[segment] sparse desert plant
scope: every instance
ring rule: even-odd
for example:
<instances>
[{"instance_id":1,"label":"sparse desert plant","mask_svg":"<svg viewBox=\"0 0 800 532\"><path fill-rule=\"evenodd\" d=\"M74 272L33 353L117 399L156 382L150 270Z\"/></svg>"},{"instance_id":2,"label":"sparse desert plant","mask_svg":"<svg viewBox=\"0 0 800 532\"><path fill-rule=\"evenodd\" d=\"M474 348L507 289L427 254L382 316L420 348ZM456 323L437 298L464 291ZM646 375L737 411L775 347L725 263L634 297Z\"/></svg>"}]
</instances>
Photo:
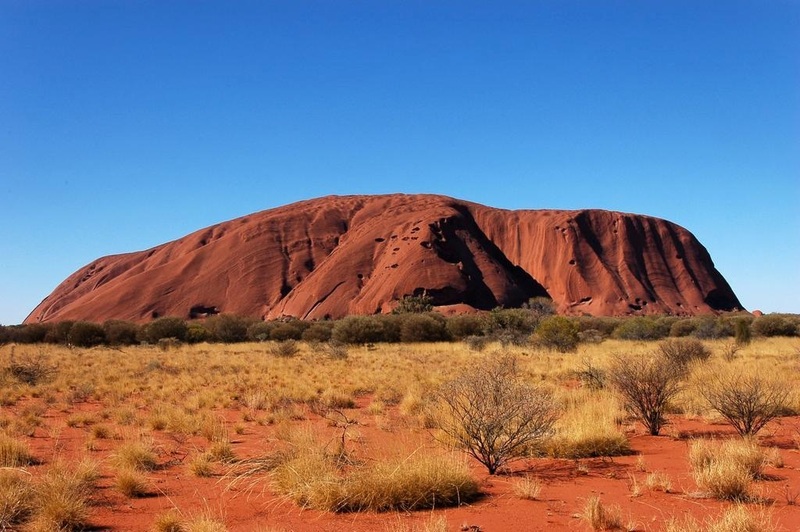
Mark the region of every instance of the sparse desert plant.
<instances>
[{"instance_id":1,"label":"sparse desert plant","mask_svg":"<svg viewBox=\"0 0 800 532\"><path fill-rule=\"evenodd\" d=\"M133 468L124 467L118 470L115 477L115 486L117 490L127 497L132 498L144 497L149 495L151 491L150 484L148 480L141 471Z\"/></svg>"},{"instance_id":2,"label":"sparse desert plant","mask_svg":"<svg viewBox=\"0 0 800 532\"><path fill-rule=\"evenodd\" d=\"M750 326L750 322L744 318L740 318L734 322L734 333L735 343L740 346L750 345L752 338L752 332Z\"/></svg>"},{"instance_id":3,"label":"sparse desert plant","mask_svg":"<svg viewBox=\"0 0 800 532\"><path fill-rule=\"evenodd\" d=\"M35 460L25 442L18 440L4 433L0 432L0 467L7 467L12 468L28 466L35 462Z\"/></svg>"},{"instance_id":4,"label":"sparse desert plant","mask_svg":"<svg viewBox=\"0 0 800 532\"><path fill-rule=\"evenodd\" d=\"M513 491L516 496L522 499L529 500L536 500L540 495L542 487L542 482L538 477L525 476L514 481L513 486Z\"/></svg>"},{"instance_id":5,"label":"sparse desert plant","mask_svg":"<svg viewBox=\"0 0 800 532\"><path fill-rule=\"evenodd\" d=\"M213 458L207 453L201 453L194 456L188 463L188 468L193 475L199 477L210 477L214 475Z\"/></svg>"},{"instance_id":6,"label":"sparse desert plant","mask_svg":"<svg viewBox=\"0 0 800 532\"><path fill-rule=\"evenodd\" d=\"M791 388L788 384L754 372L729 371L710 374L698 391L713 410L717 411L741 436L751 436L756 434L770 421L782 415L789 403Z\"/></svg>"},{"instance_id":7,"label":"sparse desert plant","mask_svg":"<svg viewBox=\"0 0 800 532\"><path fill-rule=\"evenodd\" d=\"M660 472L652 472L647 475L645 479L645 486L652 491L661 491L665 493L670 493L672 490L672 481L666 473Z\"/></svg>"},{"instance_id":8,"label":"sparse desert plant","mask_svg":"<svg viewBox=\"0 0 800 532\"><path fill-rule=\"evenodd\" d=\"M698 487L717 499L745 501L751 497L752 484L754 480L761 477L765 461L765 454L755 442L748 440L731 440L720 444L706 440L696 440L691 443L689 451L689 459L695 481Z\"/></svg>"},{"instance_id":9,"label":"sparse desert plant","mask_svg":"<svg viewBox=\"0 0 800 532\"><path fill-rule=\"evenodd\" d=\"M658 435L661 429L667 422L665 414L668 404L680 390L680 381L683 371L680 367L670 363L661 356L653 355L638 356L634 355L625 356L616 355L608 373L609 381L622 397L627 410L638 418L645 426L651 435Z\"/></svg>"},{"instance_id":10,"label":"sparse desert plant","mask_svg":"<svg viewBox=\"0 0 800 532\"><path fill-rule=\"evenodd\" d=\"M151 527L152 532L185 532L185 528L183 523L183 519L178 511L174 510L175 509L157 515Z\"/></svg>"},{"instance_id":11,"label":"sparse desert plant","mask_svg":"<svg viewBox=\"0 0 800 532\"><path fill-rule=\"evenodd\" d=\"M707 532L772 532L776 530L768 514L764 511L752 512L744 504L736 504L726 510L717 519L709 517L703 523L688 515L681 520L674 517L668 520L665 527L665 532L696 532L701 530Z\"/></svg>"},{"instance_id":12,"label":"sparse desert plant","mask_svg":"<svg viewBox=\"0 0 800 532\"><path fill-rule=\"evenodd\" d=\"M592 496L587 501L581 515L582 520L588 524L594 531L603 531L624 530L619 507L605 507L598 496Z\"/></svg>"},{"instance_id":13,"label":"sparse desert plant","mask_svg":"<svg viewBox=\"0 0 800 532\"><path fill-rule=\"evenodd\" d=\"M454 379L443 384L436 394L439 407L437 414L438 428L453 442L485 466L490 474L495 474L499 468L511 461L525 456L532 445L550 433L559 413L551 393L526 381L523 376L514 357L504 355L485 359L483 363L465 371Z\"/></svg>"},{"instance_id":14,"label":"sparse desert plant","mask_svg":"<svg viewBox=\"0 0 800 532\"><path fill-rule=\"evenodd\" d=\"M153 471L157 466L157 456L150 443L143 441L130 441L123 444L117 449L112 458L116 466L120 468L127 468L142 471Z\"/></svg>"},{"instance_id":15,"label":"sparse desert plant","mask_svg":"<svg viewBox=\"0 0 800 532\"><path fill-rule=\"evenodd\" d=\"M91 462L84 461L72 467L60 462L53 465L35 486L34 511L32 525L33 530L42 531L59 530L57 531L76 530L85 526L89 516L89 501L98 476L97 465Z\"/></svg>"},{"instance_id":16,"label":"sparse desert plant","mask_svg":"<svg viewBox=\"0 0 800 532\"><path fill-rule=\"evenodd\" d=\"M56 368L54 364L50 361L50 357L41 351L35 354L28 352L24 352L20 355L15 355L12 347L12 353L7 370L10 375L19 382L27 385L34 386L51 380L55 374Z\"/></svg>"},{"instance_id":17,"label":"sparse desert plant","mask_svg":"<svg viewBox=\"0 0 800 532\"><path fill-rule=\"evenodd\" d=\"M23 472L12 469L0 469L0 530L13 530L17 526L25 522L31 516L34 508L33 499L33 489L29 477Z\"/></svg>"},{"instance_id":18,"label":"sparse desert plant","mask_svg":"<svg viewBox=\"0 0 800 532\"><path fill-rule=\"evenodd\" d=\"M197 516L187 519L183 524L182 530L186 532L226 532L227 528L223 521L207 513L204 513Z\"/></svg>"}]
</instances>

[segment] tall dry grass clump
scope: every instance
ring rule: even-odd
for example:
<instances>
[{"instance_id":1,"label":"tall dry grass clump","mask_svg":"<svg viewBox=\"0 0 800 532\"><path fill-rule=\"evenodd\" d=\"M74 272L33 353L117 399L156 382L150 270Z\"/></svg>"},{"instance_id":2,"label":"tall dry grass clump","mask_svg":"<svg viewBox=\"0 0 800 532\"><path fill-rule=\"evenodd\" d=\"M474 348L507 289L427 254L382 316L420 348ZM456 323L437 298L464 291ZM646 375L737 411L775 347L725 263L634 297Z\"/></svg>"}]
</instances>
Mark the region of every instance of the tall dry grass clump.
<instances>
[{"instance_id":1,"label":"tall dry grass clump","mask_svg":"<svg viewBox=\"0 0 800 532\"><path fill-rule=\"evenodd\" d=\"M152 471L158 466L157 455L154 450L151 442L138 440L124 443L116 450L112 457L113 462L119 469L127 469L141 471Z\"/></svg>"},{"instance_id":2,"label":"tall dry grass clump","mask_svg":"<svg viewBox=\"0 0 800 532\"><path fill-rule=\"evenodd\" d=\"M0 469L0 530L10 530L26 522L32 514L34 509L33 498L33 487L29 477L23 472L11 469Z\"/></svg>"},{"instance_id":3,"label":"tall dry grass clump","mask_svg":"<svg viewBox=\"0 0 800 532\"><path fill-rule=\"evenodd\" d=\"M587 501L581 515L582 520L588 524L594 531L605 531L624 530L623 524L619 508L617 507L605 507L598 496L592 496Z\"/></svg>"},{"instance_id":4,"label":"tall dry grass clump","mask_svg":"<svg viewBox=\"0 0 800 532\"><path fill-rule=\"evenodd\" d=\"M752 487L753 481L763 476L763 471L766 461L766 454L755 442L748 440L731 440L721 443L705 440L695 440L689 446L689 460L695 482L699 488L714 498L724 500L745 501L752 498Z\"/></svg>"},{"instance_id":5,"label":"tall dry grass clump","mask_svg":"<svg viewBox=\"0 0 800 532\"><path fill-rule=\"evenodd\" d=\"M598 391L579 390L566 393L561 401L566 404L562 417L554 424L554 435L543 444L548 455L558 458L568 458L572 459L605 456L616 456L630 453L630 443L620 429L619 421L624 418L624 413L615 398L606 392Z\"/></svg>"},{"instance_id":6,"label":"tall dry grass clump","mask_svg":"<svg viewBox=\"0 0 800 532\"><path fill-rule=\"evenodd\" d=\"M35 490L33 519L30 527L37 532L52 531L76 530L84 527L89 517L89 502L99 475L97 463L84 461L74 465L68 465L60 462L53 465L37 484Z\"/></svg>"},{"instance_id":7,"label":"tall dry grass clump","mask_svg":"<svg viewBox=\"0 0 800 532\"><path fill-rule=\"evenodd\" d=\"M695 532L699 531L714 532L772 532L777 530L767 512L752 512L743 505L737 504L728 509L718 518L707 518L703 523L690 516L686 516L681 521L674 517L667 521L664 532Z\"/></svg>"},{"instance_id":8,"label":"tall dry grass clump","mask_svg":"<svg viewBox=\"0 0 800 532\"><path fill-rule=\"evenodd\" d=\"M300 506L333 512L382 511L406 511L453 506L474 500L478 494L478 483L472 478L465 463L453 457L429 456L412 456L404 458L378 462L368 465L338 466L334 457L327 455L320 449L301 453L275 468L273 475L276 491L287 497Z\"/></svg>"},{"instance_id":9,"label":"tall dry grass clump","mask_svg":"<svg viewBox=\"0 0 800 532\"><path fill-rule=\"evenodd\" d=\"M0 431L0 467L14 468L27 466L36 462L26 443L16 439Z\"/></svg>"}]
</instances>

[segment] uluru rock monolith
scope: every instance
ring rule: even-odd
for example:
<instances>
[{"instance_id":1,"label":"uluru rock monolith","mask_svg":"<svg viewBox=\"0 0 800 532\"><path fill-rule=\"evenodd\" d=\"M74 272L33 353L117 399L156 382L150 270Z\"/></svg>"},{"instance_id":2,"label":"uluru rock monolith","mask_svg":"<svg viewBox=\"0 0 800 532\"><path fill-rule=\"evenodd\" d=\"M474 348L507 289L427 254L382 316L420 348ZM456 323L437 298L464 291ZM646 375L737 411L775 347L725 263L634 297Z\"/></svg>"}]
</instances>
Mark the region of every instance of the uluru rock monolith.
<instances>
[{"instance_id":1,"label":"uluru rock monolith","mask_svg":"<svg viewBox=\"0 0 800 532\"><path fill-rule=\"evenodd\" d=\"M24 323L82 320L101 322L111 318L143 322L162 316L197 318L221 312L268 319L290 316L305 319L339 318L348 314L388 313L404 296L426 294L442 309L491 309L499 306L515 307L537 296L552 298L559 313L601 315L658 314L691 315L742 309L741 304L710 258L709 253L688 230L670 222L647 216L599 210L502 210L443 196L394 194L373 196L333 196L294 203L214 225L152 249L97 259L67 278L31 312Z\"/></svg>"}]
</instances>

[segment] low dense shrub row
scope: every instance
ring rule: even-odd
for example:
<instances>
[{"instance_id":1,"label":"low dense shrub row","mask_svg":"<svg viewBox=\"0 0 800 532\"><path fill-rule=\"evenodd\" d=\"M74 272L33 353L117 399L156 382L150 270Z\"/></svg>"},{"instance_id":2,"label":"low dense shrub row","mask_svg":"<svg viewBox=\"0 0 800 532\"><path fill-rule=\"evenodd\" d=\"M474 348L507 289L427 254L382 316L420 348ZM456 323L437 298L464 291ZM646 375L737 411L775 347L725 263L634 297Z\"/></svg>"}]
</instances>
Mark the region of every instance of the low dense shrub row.
<instances>
[{"instance_id":1,"label":"low dense shrub row","mask_svg":"<svg viewBox=\"0 0 800 532\"><path fill-rule=\"evenodd\" d=\"M455 341L465 341L478 347L486 340L499 341L505 345L533 343L539 346L563 352L574 351L579 342L597 342L607 338L642 341L670 338L706 339L733 338L741 345L748 343L752 337L800 336L800 315L772 314L756 317L741 314L693 317L659 316L611 317L571 317L557 316L537 305L533 308L498 309L485 313L445 317L435 312L400 312L386 315L350 316L334 321L305 321L294 319L264 321L228 314L215 315L201 320L187 320L177 317L162 317L142 325L120 320L110 320L100 324L83 321L65 321L57 323L0 326L0 343L46 343L88 347L99 345L131 345L141 343L156 344L165 339L189 343L212 342L224 343L299 340L318 342L334 341L347 344Z\"/></svg>"}]
</instances>

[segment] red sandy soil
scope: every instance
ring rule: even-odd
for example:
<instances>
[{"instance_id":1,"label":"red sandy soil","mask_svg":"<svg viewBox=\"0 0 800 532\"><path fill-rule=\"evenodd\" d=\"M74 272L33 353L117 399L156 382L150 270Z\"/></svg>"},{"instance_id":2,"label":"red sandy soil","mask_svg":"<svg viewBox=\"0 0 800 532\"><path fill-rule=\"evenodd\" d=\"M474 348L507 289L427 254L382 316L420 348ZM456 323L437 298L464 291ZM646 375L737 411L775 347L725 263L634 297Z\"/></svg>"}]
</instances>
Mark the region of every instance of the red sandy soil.
<instances>
[{"instance_id":1,"label":"red sandy soil","mask_svg":"<svg viewBox=\"0 0 800 532\"><path fill-rule=\"evenodd\" d=\"M533 459L515 463L510 474L490 476L475 462L473 469L485 495L481 500L462 507L410 513L372 513L334 514L300 508L272 493L267 476L232 486L229 477L196 478L188 472L186 455L208 447L208 441L199 436L179 443L164 432L153 431L159 447L161 468L147 475L154 488L151 497L128 499L113 489L113 469L108 459L120 440L97 440L98 451L85 451L88 429L66 427L65 418L77 412L98 411L102 405L82 402L66 408L47 408L42 425L27 441L36 457L45 463L30 468L35 478L57 457L75 461L87 455L103 463L99 489L92 502L91 523L95 530L147 531L157 515L175 507L188 517L205 512L223 520L231 531L279 530L292 531L380 531L429 522L432 517L445 516L450 530L462 530L475 525L482 531L591 530L579 517L588 498L597 494L605 506L618 505L624 520L640 531L662 531L665 520L689 514L700 519L716 516L730 504L703 497L694 485L688 463L688 441L697 437L725 438L734 436L728 426L674 417L662 436L646 436L640 428L628 435L635 455L614 458L577 460ZM789 504L785 493L800 493L800 418L794 417L771 423L761 434L761 445L777 447L785 464L782 468L767 468L768 479L756 482L756 490L765 503L747 505L753 511L767 510L778 530L800 530L800 506ZM349 445L353 452L369 457L382 449L409 449L438 446L427 430L407 426L392 409L381 422L361 408L349 411L360 423L349 431ZM241 409L216 412L228 425L237 458L261 457L275 448L275 427L242 421ZM511 483L523 474L540 478L544 485L538 500L523 500L514 494ZM671 493L646 490L644 480L649 472L664 472L674 485ZM332 439L342 430L333 428L327 421L309 413L308 419L291 422L300 426L306 423ZM3 409L2 414L15 416L35 398ZM642 494L634 497L630 486L634 477L642 488ZM245 426L243 434L234 434L233 423ZM131 428L114 426L120 432Z\"/></svg>"},{"instance_id":2,"label":"red sandy soil","mask_svg":"<svg viewBox=\"0 0 800 532\"><path fill-rule=\"evenodd\" d=\"M403 296L425 293L440 307L489 310L498 306L515 307L535 296L551 296L560 314L593 315L662 314L691 315L738 309L742 306L705 249L689 231L670 222L646 216L597 210L501 210L442 196L393 194L380 196L332 196L297 203L221 223L148 250L100 258L72 274L30 313L25 323L117 319L145 322L159 316L199 317L220 312L269 319L290 316L311 320L390 311Z\"/></svg>"}]
</instances>

